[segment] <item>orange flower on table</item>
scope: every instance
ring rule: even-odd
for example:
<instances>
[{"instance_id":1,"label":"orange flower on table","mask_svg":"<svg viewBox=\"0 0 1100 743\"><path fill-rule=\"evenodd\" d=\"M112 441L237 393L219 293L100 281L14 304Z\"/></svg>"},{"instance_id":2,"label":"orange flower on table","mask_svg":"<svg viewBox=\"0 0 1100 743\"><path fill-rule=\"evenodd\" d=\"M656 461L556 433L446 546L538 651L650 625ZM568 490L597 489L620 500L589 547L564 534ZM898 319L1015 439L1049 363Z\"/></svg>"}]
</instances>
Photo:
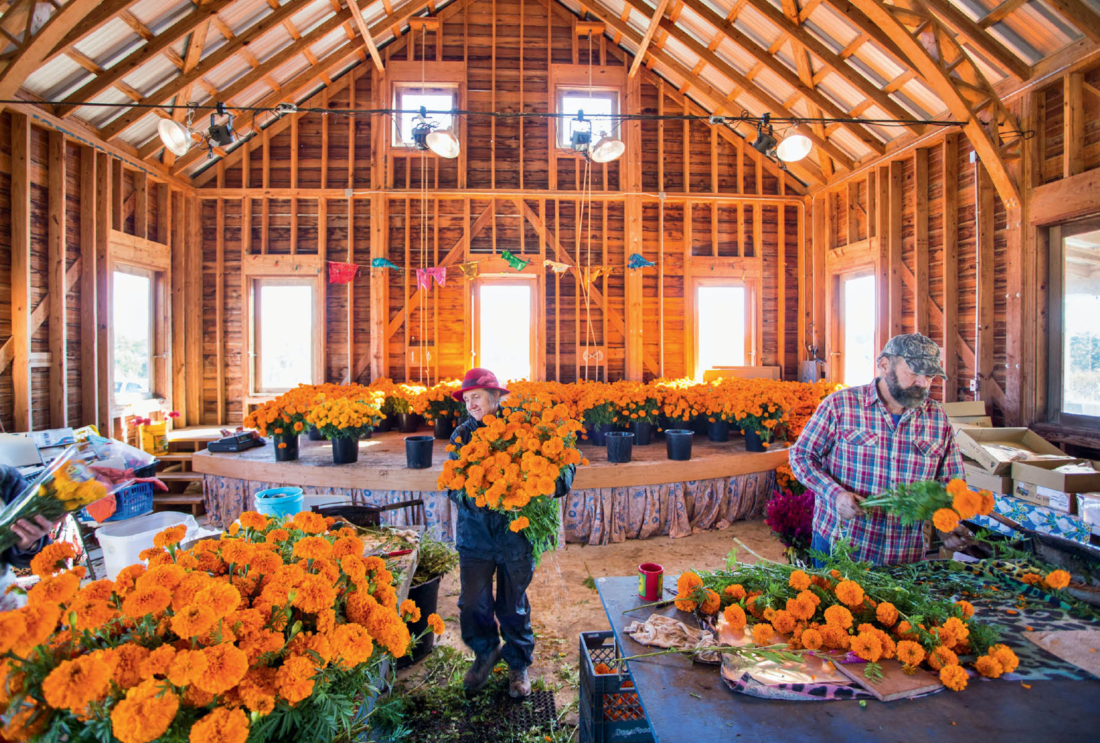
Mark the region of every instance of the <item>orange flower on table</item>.
<instances>
[{"instance_id":1,"label":"orange flower on table","mask_svg":"<svg viewBox=\"0 0 1100 743\"><path fill-rule=\"evenodd\" d=\"M776 632L782 635L790 634L794 631L796 620L794 616L786 610L777 610L774 615L771 622Z\"/></svg>"},{"instance_id":2,"label":"orange flower on table","mask_svg":"<svg viewBox=\"0 0 1100 743\"><path fill-rule=\"evenodd\" d=\"M796 620L803 621L807 621L813 617L816 612L816 604L804 594L810 593L803 591L797 597L786 600L786 609Z\"/></svg>"},{"instance_id":3,"label":"orange flower on table","mask_svg":"<svg viewBox=\"0 0 1100 743\"><path fill-rule=\"evenodd\" d=\"M166 682L150 679L129 690L124 698L113 709L110 716L113 735L123 743L150 743L163 735L174 720L179 707L180 699Z\"/></svg>"},{"instance_id":4,"label":"orange flower on table","mask_svg":"<svg viewBox=\"0 0 1100 743\"><path fill-rule=\"evenodd\" d=\"M806 628L801 634L800 641L804 648L808 650L818 650L824 645L824 639L820 631L812 628Z\"/></svg>"},{"instance_id":5,"label":"orange flower on table","mask_svg":"<svg viewBox=\"0 0 1100 743\"><path fill-rule=\"evenodd\" d=\"M978 657L975 663L975 667L979 674L988 678L998 678L1003 674L1004 670L1000 662L994 656L988 655Z\"/></svg>"},{"instance_id":6,"label":"orange flower on table","mask_svg":"<svg viewBox=\"0 0 1100 743\"><path fill-rule=\"evenodd\" d=\"M185 525L179 525L170 527L159 533L154 538L154 547L163 548L177 544L186 536L187 529Z\"/></svg>"},{"instance_id":7,"label":"orange flower on table","mask_svg":"<svg viewBox=\"0 0 1100 743\"><path fill-rule=\"evenodd\" d=\"M853 618L851 612L845 607L838 605L834 605L827 608L823 614L827 623L838 627L845 630L851 627L853 623Z\"/></svg>"},{"instance_id":8,"label":"orange flower on table","mask_svg":"<svg viewBox=\"0 0 1100 743\"><path fill-rule=\"evenodd\" d=\"M433 613L428 616L427 622L432 631L436 635L442 635L445 630L445 624L442 618L437 613Z\"/></svg>"},{"instance_id":9,"label":"orange flower on table","mask_svg":"<svg viewBox=\"0 0 1100 743\"><path fill-rule=\"evenodd\" d=\"M732 604L724 610L723 615L727 623L732 629L739 630L745 627L747 619L744 609L740 606L736 604Z\"/></svg>"},{"instance_id":10,"label":"orange flower on table","mask_svg":"<svg viewBox=\"0 0 1100 743\"><path fill-rule=\"evenodd\" d=\"M711 615L717 613L721 605L721 599L718 593L709 589L705 589L705 600L700 604L699 611L705 615Z\"/></svg>"},{"instance_id":11,"label":"orange flower on table","mask_svg":"<svg viewBox=\"0 0 1100 743\"><path fill-rule=\"evenodd\" d=\"M990 647L987 654L993 657L1001 664L1004 673L1013 673L1019 665L1019 661L1015 653L1008 647L1002 644L998 644Z\"/></svg>"},{"instance_id":12,"label":"orange flower on table","mask_svg":"<svg viewBox=\"0 0 1100 743\"><path fill-rule=\"evenodd\" d=\"M772 625L767 623L761 623L753 624L752 633L754 643L759 646L764 646L772 643L774 636L774 629Z\"/></svg>"},{"instance_id":13,"label":"orange flower on table","mask_svg":"<svg viewBox=\"0 0 1100 743\"><path fill-rule=\"evenodd\" d=\"M955 665L946 665L940 671L940 679L944 686L954 691L960 691L966 688L968 681L968 676L965 670L961 666Z\"/></svg>"},{"instance_id":14,"label":"orange flower on table","mask_svg":"<svg viewBox=\"0 0 1100 743\"><path fill-rule=\"evenodd\" d=\"M864 597L864 592L862 587L854 581L848 580L843 580L836 587L835 592L837 599L847 606L853 608L858 606L863 603Z\"/></svg>"},{"instance_id":15,"label":"orange flower on table","mask_svg":"<svg viewBox=\"0 0 1100 743\"><path fill-rule=\"evenodd\" d=\"M899 615L898 611L892 603L887 602L883 602L876 607L876 618L882 625L888 628L894 626L897 622Z\"/></svg>"},{"instance_id":16,"label":"orange flower on table","mask_svg":"<svg viewBox=\"0 0 1100 743\"><path fill-rule=\"evenodd\" d=\"M955 601L955 606L959 607L963 614L963 618L969 618L973 616L975 612L975 608L970 602L963 600Z\"/></svg>"},{"instance_id":17,"label":"orange flower on table","mask_svg":"<svg viewBox=\"0 0 1100 743\"><path fill-rule=\"evenodd\" d=\"M108 666L97 662L93 656L85 655L72 660L62 661L60 665L53 669L43 682L42 687L46 703L56 709L66 709L79 713L83 712L89 703L105 697L109 689L110 673Z\"/></svg>"},{"instance_id":18,"label":"orange flower on table","mask_svg":"<svg viewBox=\"0 0 1100 743\"><path fill-rule=\"evenodd\" d=\"M147 615L158 617L165 612L171 603L173 595L167 589L156 586L144 588L138 588L128 595L122 604L122 612L132 619L139 619Z\"/></svg>"},{"instance_id":19,"label":"orange flower on table","mask_svg":"<svg viewBox=\"0 0 1100 743\"><path fill-rule=\"evenodd\" d=\"M218 707L197 721L190 730L188 739L189 743L245 743L248 737L249 729L249 721L243 710Z\"/></svg>"},{"instance_id":20,"label":"orange flower on table","mask_svg":"<svg viewBox=\"0 0 1100 743\"><path fill-rule=\"evenodd\" d=\"M75 559L76 553L73 545L66 542L56 542L48 544L32 558L30 566L33 574L41 578L46 578L56 573L67 569L69 560Z\"/></svg>"},{"instance_id":21,"label":"orange flower on table","mask_svg":"<svg viewBox=\"0 0 1100 743\"><path fill-rule=\"evenodd\" d=\"M677 609L686 612L694 612L697 606L697 602L691 599L703 585L702 581L696 573L690 571L686 571L679 576L677 583L677 599L675 603Z\"/></svg>"},{"instance_id":22,"label":"orange flower on table","mask_svg":"<svg viewBox=\"0 0 1100 743\"><path fill-rule=\"evenodd\" d=\"M268 524L268 517L255 511L245 511L240 514L239 520L242 527L257 530L262 530L266 528Z\"/></svg>"},{"instance_id":23,"label":"orange flower on table","mask_svg":"<svg viewBox=\"0 0 1100 743\"><path fill-rule=\"evenodd\" d=\"M883 649L880 638L876 634L869 632L861 632L850 640L850 647L851 651L864 660L872 663L876 662L882 657Z\"/></svg>"},{"instance_id":24,"label":"orange flower on table","mask_svg":"<svg viewBox=\"0 0 1100 743\"><path fill-rule=\"evenodd\" d=\"M928 663L931 668L938 671L945 667L953 665L958 665L959 661L957 655L950 649L941 645L936 647L928 655Z\"/></svg>"},{"instance_id":25,"label":"orange flower on table","mask_svg":"<svg viewBox=\"0 0 1100 743\"><path fill-rule=\"evenodd\" d=\"M925 658L925 652L922 646L918 643L911 641L900 641L896 647L896 656L898 660L908 667L913 668L917 667Z\"/></svg>"},{"instance_id":26,"label":"orange flower on table","mask_svg":"<svg viewBox=\"0 0 1100 743\"><path fill-rule=\"evenodd\" d=\"M46 577L33 586L28 593L28 604L44 603L67 604L74 598L79 588L80 580L73 572L64 572L57 575Z\"/></svg>"},{"instance_id":27,"label":"orange flower on table","mask_svg":"<svg viewBox=\"0 0 1100 743\"><path fill-rule=\"evenodd\" d=\"M788 581L789 585L797 591L806 591L810 586L811 582L809 576L801 570L796 570L791 573Z\"/></svg>"},{"instance_id":28,"label":"orange flower on table","mask_svg":"<svg viewBox=\"0 0 1100 743\"><path fill-rule=\"evenodd\" d=\"M1047 586L1058 591L1065 588L1069 585L1071 575L1065 570L1055 570L1045 576L1043 580Z\"/></svg>"},{"instance_id":29,"label":"orange flower on table","mask_svg":"<svg viewBox=\"0 0 1100 743\"><path fill-rule=\"evenodd\" d=\"M205 674L208 666L207 656L201 651L193 650L181 650L176 655L169 666L167 673L168 680L175 686L186 686L194 683L196 679Z\"/></svg>"},{"instance_id":30,"label":"orange flower on table","mask_svg":"<svg viewBox=\"0 0 1100 743\"><path fill-rule=\"evenodd\" d=\"M739 601L744 598L745 598L746 594L745 590L741 584L730 584L724 589L723 593L732 597L734 601Z\"/></svg>"},{"instance_id":31,"label":"orange flower on table","mask_svg":"<svg viewBox=\"0 0 1100 743\"><path fill-rule=\"evenodd\" d=\"M231 643L222 643L201 650L207 662L207 671L192 682L202 690L212 694L221 694L236 686L244 677L249 667L247 656L242 650Z\"/></svg>"}]
</instances>

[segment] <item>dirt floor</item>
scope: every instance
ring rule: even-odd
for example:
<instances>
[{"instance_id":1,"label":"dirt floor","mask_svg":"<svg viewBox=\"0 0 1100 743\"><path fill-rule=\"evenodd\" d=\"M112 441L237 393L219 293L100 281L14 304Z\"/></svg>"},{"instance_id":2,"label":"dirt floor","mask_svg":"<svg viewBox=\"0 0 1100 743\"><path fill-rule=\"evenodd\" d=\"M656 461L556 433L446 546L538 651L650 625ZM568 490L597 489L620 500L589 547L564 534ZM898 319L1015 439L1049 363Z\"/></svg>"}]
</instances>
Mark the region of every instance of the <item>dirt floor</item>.
<instances>
[{"instance_id":1,"label":"dirt floor","mask_svg":"<svg viewBox=\"0 0 1100 743\"><path fill-rule=\"evenodd\" d=\"M783 561L783 549L763 520L736 522L725 531L707 531L678 539L659 537L603 546L570 545L544 556L527 593L532 606L532 620L537 639L534 665L529 670L533 685L553 690L558 711L573 709L564 716L563 722L575 724L575 710L579 632L609 629L609 623L596 591L585 586L587 577L636 576L640 562L657 562L663 566L666 576L675 576L687 569L716 569L723 566L736 537L765 558ZM459 629L457 604L459 589L458 571L444 578L440 591L438 612L448 624L438 641L472 655L462 643ZM742 550L738 557L747 563L756 559ZM403 677L416 676L415 667L404 672Z\"/></svg>"}]
</instances>

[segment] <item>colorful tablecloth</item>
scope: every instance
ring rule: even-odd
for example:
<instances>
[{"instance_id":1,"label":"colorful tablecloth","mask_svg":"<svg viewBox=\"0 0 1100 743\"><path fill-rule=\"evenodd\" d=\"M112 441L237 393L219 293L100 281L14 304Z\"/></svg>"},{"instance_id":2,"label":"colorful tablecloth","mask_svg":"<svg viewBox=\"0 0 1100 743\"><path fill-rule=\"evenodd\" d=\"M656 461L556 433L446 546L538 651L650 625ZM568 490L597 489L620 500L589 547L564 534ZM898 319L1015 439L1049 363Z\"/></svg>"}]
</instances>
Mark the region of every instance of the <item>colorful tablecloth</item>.
<instances>
[{"instance_id":1,"label":"colorful tablecloth","mask_svg":"<svg viewBox=\"0 0 1100 743\"><path fill-rule=\"evenodd\" d=\"M1078 517L1029 503L1013 496L995 495L994 512L1006 517L1027 528L1037 532L1072 540L1089 546L1091 532L1090 526ZM987 516L978 516L973 519L975 523L992 531L1008 535L1014 534L1015 530Z\"/></svg>"}]
</instances>

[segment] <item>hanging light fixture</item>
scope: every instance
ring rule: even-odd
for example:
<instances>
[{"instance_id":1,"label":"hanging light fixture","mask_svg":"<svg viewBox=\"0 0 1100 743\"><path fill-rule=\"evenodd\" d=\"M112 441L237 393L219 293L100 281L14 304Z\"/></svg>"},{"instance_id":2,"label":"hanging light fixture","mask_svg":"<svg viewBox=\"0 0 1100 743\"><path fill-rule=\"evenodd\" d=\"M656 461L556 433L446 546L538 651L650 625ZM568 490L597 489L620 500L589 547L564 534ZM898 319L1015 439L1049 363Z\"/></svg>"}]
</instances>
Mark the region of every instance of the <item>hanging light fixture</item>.
<instances>
[{"instance_id":1,"label":"hanging light fixture","mask_svg":"<svg viewBox=\"0 0 1100 743\"><path fill-rule=\"evenodd\" d=\"M433 129L426 135L425 140L427 148L441 157L449 159L456 158L460 153L460 144L457 137L454 133L452 127L448 127L443 129Z\"/></svg>"},{"instance_id":2,"label":"hanging light fixture","mask_svg":"<svg viewBox=\"0 0 1100 743\"><path fill-rule=\"evenodd\" d=\"M177 157L181 157L187 154L193 144L193 138L191 130L183 124L171 119L162 119L158 124L158 134L165 147Z\"/></svg>"},{"instance_id":3,"label":"hanging light fixture","mask_svg":"<svg viewBox=\"0 0 1100 743\"><path fill-rule=\"evenodd\" d=\"M793 133L786 136L778 145L776 153L780 160L786 162L796 162L805 158L810 152L812 148L812 141L806 136L799 133Z\"/></svg>"},{"instance_id":4,"label":"hanging light fixture","mask_svg":"<svg viewBox=\"0 0 1100 743\"><path fill-rule=\"evenodd\" d=\"M232 114L227 112L223 103L219 102L217 105L216 112L211 114L210 119L210 127L208 131L208 140L211 145L215 147L227 147L235 141L236 137L232 126L233 120ZM224 122L220 124L216 123L216 116L225 116L226 118Z\"/></svg>"},{"instance_id":5,"label":"hanging light fixture","mask_svg":"<svg viewBox=\"0 0 1100 743\"><path fill-rule=\"evenodd\" d=\"M427 138L432 132L433 128L433 124L428 122L424 114L425 109L422 106L420 114L413 118L413 126L411 134L415 147L420 150L428 150Z\"/></svg>"},{"instance_id":6,"label":"hanging light fixture","mask_svg":"<svg viewBox=\"0 0 1100 743\"><path fill-rule=\"evenodd\" d=\"M774 150L777 144L777 140L774 135L770 123L770 114L764 113L758 126L758 133L756 138L751 145L757 151L766 156L770 156L771 151Z\"/></svg>"},{"instance_id":7,"label":"hanging light fixture","mask_svg":"<svg viewBox=\"0 0 1100 743\"><path fill-rule=\"evenodd\" d=\"M610 162L620 157L626 151L625 143L611 135L605 134L589 152L589 156L591 160L597 163L605 163Z\"/></svg>"}]
</instances>

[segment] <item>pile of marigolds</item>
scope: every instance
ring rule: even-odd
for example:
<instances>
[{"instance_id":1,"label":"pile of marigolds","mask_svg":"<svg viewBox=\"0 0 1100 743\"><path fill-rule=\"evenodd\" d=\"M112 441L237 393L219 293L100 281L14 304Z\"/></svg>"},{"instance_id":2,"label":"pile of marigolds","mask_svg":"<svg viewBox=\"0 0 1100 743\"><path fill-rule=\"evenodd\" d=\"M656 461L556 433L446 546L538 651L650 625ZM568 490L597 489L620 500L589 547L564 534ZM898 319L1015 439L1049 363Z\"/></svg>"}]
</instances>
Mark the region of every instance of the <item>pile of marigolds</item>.
<instances>
[{"instance_id":1,"label":"pile of marigolds","mask_svg":"<svg viewBox=\"0 0 1100 743\"><path fill-rule=\"evenodd\" d=\"M241 743L273 737L330 740L349 733L365 694L379 687L383 659L403 656L413 639L405 623L419 620L420 610L409 600L398 606L393 577L380 557L363 557L364 545L351 527L332 531L333 522L309 511L281 520L246 511L226 536L180 549L185 527L173 527L157 535L154 548L140 555L149 565L129 565L114 579L81 584L83 568L65 569L74 549L64 542L48 546L33 560L32 570L42 579L29 591L25 608L0 614L0 648L6 659L0 673L0 704L5 708L3 738L20 741L46 734L53 740L141 743L158 740L197 743ZM443 620L432 614L427 621L434 632L443 632Z\"/></svg>"},{"instance_id":2,"label":"pile of marigolds","mask_svg":"<svg viewBox=\"0 0 1100 743\"><path fill-rule=\"evenodd\" d=\"M818 572L775 563L740 564L729 570L701 574L686 571L678 579L677 609L709 615L719 623L749 634L758 647L785 643L791 650L849 653L868 663L868 678L881 672L880 661L895 659L909 672L923 665L938 673L943 685L958 692L966 687L969 677L965 666L971 666L978 675L994 678L1015 671L1019 662L1013 650L998 641L994 629L977 621L974 606L965 600L951 602L930 598L927 591L899 583L864 564L851 562L846 557L849 546L843 539L838 544L840 559ZM1069 575L1059 570L1034 582L1055 590L1068 584Z\"/></svg>"}]
</instances>

